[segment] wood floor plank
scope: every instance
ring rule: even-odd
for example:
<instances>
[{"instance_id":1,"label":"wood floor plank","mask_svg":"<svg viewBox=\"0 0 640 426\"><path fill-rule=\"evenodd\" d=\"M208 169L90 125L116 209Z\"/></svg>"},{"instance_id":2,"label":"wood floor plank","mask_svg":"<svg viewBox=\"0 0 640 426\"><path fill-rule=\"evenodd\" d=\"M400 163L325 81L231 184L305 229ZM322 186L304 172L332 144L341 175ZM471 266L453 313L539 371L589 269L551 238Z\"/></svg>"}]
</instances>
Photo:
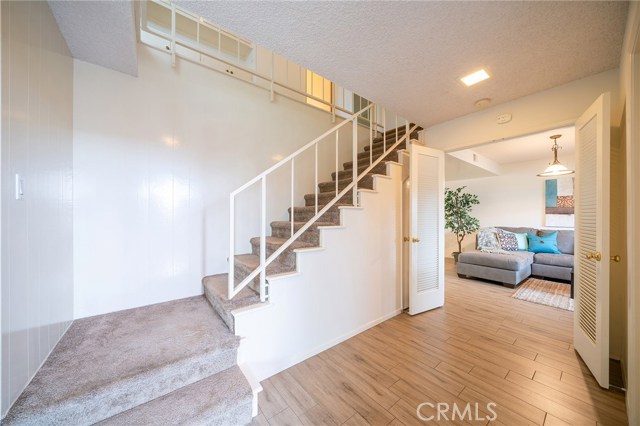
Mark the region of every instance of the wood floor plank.
<instances>
[{"instance_id":1,"label":"wood floor plank","mask_svg":"<svg viewBox=\"0 0 640 426\"><path fill-rule=\"evenodd\" d=\"M262 382L263 391L258 394L259 407L266 419L270 419L288 407L287 401L286 403L278 391L274 386L270 379L268 379Z\"/></svg>"},{"instance_id":2,"label":"wood floor plank","mask_svg":"<svg viewBox=\"0 0 640 426\"><path fill-rule=\"evenodd\" d=\"M269 420L269 426L304 426L300 420L290 407L283 411Z\"/></svg>"},{"instance_id":3,"label":"wood floor plank","mask_svg":"<svg viewBox=\"0 0 640 426\"><path fill-rule=\"evenodd\" d=\"M489 283L458 278L451 264L446 265L446 302L445 307L414 316L401 314L264 381L259 400L260 413L251 424L257 426L295 425L360 426L461 425L498 426L544 425L549 426L610 426L627 424L624 394L601 389L572 345L573 313L512 298L513 290ZM423 402L455 404L459 407L476 406L481 419L434 420L426 422L417 417L416 409ZM487 423L494 410L498 419ZM435 411L424 405L424 415Z\"/></svg>"}]
</instances>

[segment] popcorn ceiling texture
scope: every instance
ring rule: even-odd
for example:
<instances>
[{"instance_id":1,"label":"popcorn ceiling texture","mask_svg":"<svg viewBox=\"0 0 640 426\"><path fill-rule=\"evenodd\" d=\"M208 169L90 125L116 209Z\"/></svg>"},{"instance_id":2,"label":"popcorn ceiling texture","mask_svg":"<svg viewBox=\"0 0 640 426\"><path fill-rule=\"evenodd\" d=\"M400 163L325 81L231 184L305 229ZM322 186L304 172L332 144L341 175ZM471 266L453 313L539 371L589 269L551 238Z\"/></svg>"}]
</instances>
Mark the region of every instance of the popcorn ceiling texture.
<instances>
[{"instance_id":1,"label":"popcorn ceiling texture","mask_svg":"<svg viewBox=\"0 0 640 426\"><path fill-rule=\"evenodd\" d=\"M628 2L317 2L270 2L182 1L177 4L302 65L425 126L443 122L475 111L474 102L487 96L495 105L618 67L628 7ZM464 88L459 78L483 67L492 75L490 79L470 88Z\"/></svg>"},{"instance_id":2,"label":"popcorn ceiling texture","mask_svg":"<svg viewBox=\"0 0 640 426\"><path fill-rule=\"evenodd\" d=\"M135 76L138 70L136 48L137 36L134 21L134 12L132 2L126 1L48 1L49 6L74 58Z\"/></svg>"}]
</instances>

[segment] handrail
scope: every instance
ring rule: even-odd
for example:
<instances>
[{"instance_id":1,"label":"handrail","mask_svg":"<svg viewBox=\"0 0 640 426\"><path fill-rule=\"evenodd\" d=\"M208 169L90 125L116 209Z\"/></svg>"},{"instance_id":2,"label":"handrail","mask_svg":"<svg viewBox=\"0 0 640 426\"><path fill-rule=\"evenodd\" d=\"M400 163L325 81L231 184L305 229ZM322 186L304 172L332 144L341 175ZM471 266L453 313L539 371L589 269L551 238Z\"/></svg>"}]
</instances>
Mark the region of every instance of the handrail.
<instances>
[{"instance_id":1,"label":"handrail","mask_svg":"<svg viewBox=\"0 0 640 426\"><path fill-rule=\"evenodd\" d=\"M239 62L233 62L222 57L210 54L200 48L199 42L195 43L177 38L175 17L178 9L182 15L190 15L196 18L200 18L178 7L173 3L167 4L171 12L171 29L169 34L157 30L149 26L144 26L144 15L141 2L140 6L140 30L166 41L170 44L163 49L141 39L142 42L155 49L170 54L172 59L172 66L175 66L177 56L196 64L203 65L203 58L207 58L240 71L268 83L268 88L254 81L245 81L270 92L270 97L273 102L276 87L283 89L276 92L280 95L295 101L301 101L285 92L291 92L296 96L300 96L306 99L312 100L329 108L332 116L332 121L335 121L336 112L341 112L349 117L339 116L343 118L349 118L354 112L336 104L336 88L342 89L343 99L345 94L345 88L337 87L335 83L331 82L333 95L330 102L314 95L274 80L273 71L270 76L265 75L244 66ZM179 46L189 50L199 55L198 60L191 58L187 55L181 55L177 48ZM203 24L207 20L197 19L197 24ZM216 26L217 30L227 32L223 28ZM210 68L213 70L223 73L220 69ZM239 39L237 35L232 36Z\"/></svg>"},{"instance_id":2,"label":"handrail","mask_svg":"<svg viewBox=\"0 0 640 426\"><path fill-rule=\"evenodd\" d=\"M399 138L396 119L395 143L387 148L386 119L386 112L384 107L381 112L383 135L383 154L374 161L373 156L373 141L374 129L378 129L377 117L379 112L377 106L371 103L341 123L333 127L230 193L230 214L229 259L230 271L228 277L228 296L230 300L259 275L260 291L260 300L264 302L267 298L266 289L266 268L301 235L344 196L353 190L352 203L357 206L357 189L359 181L365 176L401 143L409 138L412 131L416 129L416 124L410 129L408 121L405 122L406 130L405 135ZM260 243L260 262L258 267L247 276L236 286L235 281L235 197L240 193L257 182L261 182ZM266 259L266 182L269 175L282 167L287 163L291 163L291 197L290 201L291 215L290 219L291 225L290 238L276 250ZM295 232L294 180L295 174L295 161L298 156L313 147L315 154L314 184L315 204L314 216L305 223ZM335 191L336 195L320 209L318 203L318 144L333 133L335 133L335 178L336 184ZM339 171L339 130L349 123L352 123L352 181L342 191L338 191ZM365 112L369 112L370 119L369 134L369 165L362 173L358 174L358 131L359 121Z\"/></svg>"},{"instance_id":3,"label":"handrail","mask_svg":"<svg viewBox=\"0 0 640 426\"><path fill-rule=\"evenodd\" d=\"M273 171L308 149L310 147L316 144L329 135L337 131L352 120L345 120L328 130L321 135L274 165L232 192L231 195L235 195L258 181L264 176L271 173ZM355 114L354 117L359 116L370 109L373 104L371 104Z\"/></svg>"}]
</instances>

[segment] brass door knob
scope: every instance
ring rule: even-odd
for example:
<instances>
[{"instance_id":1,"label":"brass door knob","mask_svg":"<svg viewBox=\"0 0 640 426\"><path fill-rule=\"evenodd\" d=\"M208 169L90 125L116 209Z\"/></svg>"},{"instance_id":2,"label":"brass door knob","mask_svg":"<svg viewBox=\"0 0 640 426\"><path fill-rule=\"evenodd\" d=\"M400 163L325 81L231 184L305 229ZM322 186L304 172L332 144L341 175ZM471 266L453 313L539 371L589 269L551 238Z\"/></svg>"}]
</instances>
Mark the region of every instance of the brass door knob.
<instances>
[{"instance_id":1,"label":"brass door knob","mask_svg":"<svg viewBox=\"0 0 640 426\"><path fill-rule=\"evenodd\" d=\"M409 242L410 240L410 238L405 236L404 238L403 236L403 241L405 242Z\"/></svg>"},{"instance_id":2,"label":"brass door knob","mask_svg":"<svg viewBox=\"0 0 640 426\"><path fill-rule=\"evenodd\" d=\"M601 253L597 251L595 252L590 252L586 253L586 258L590 260L593 259L597 261L601 261L602 257Z\"/></svg>"},{"instance_id":3,"label":"brass door knob","mask_svg":"<svg viewBox=\"0 0 640 426\"><path fill-rule=\"evenodd\" d=\"M416 243L420 242L420 239L417 237L413 237L412 240L415 244Z\"/></svg>"},{"instance_id":4,"label":"brass door knob","mask_svg":"<svg viewBox=\"0 0 640 426\"><path fill-rule=\"evenodd\" d=\"M614 256L610 256L610 260L613 262L619 263L621 260L621 259L620 255L612 255Z\"/></svg>"}]
</instances>

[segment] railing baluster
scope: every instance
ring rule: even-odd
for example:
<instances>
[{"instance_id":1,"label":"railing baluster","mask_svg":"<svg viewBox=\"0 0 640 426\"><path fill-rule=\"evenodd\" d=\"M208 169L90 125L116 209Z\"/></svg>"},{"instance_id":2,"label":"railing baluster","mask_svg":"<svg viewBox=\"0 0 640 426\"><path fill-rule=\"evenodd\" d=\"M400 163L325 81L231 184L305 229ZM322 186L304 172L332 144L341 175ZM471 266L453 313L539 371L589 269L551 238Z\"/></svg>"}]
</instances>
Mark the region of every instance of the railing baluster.
<instances>
[{"instance_id":1,"label":"railing baluster","mask_svg":"<svg viewBox=\"0 0 640 426\"><path fill-rule=\"evenodd\" d=\"M395 115L395 142L399 141L398 140L398 117L396 113Z\"/></svg>"},{"instance_id":2,"label":"railing baluster","mask_svg":"<svg viewBox=\"0 0 640 426\"><path fill-rule=\"evenodd\" d=\"M370 156L369 154L370 160L370 166L373 162L373 157L372 153L373 149L372 143L373 145L373 131L372 124L370 121L369 126L369 150Z\"/></svg>"},{"instance_id":3,"label":"railing baluster","mask_svg":"<svg viewBox=\"0 0 640 426\"><path fill-rule=\"evenodd\" d=\"M228 299L231 299L233 296L234 285L235 279L235 236L235 196L232 192L230 195L230 226L229 249L229 256L228 260L229 264L228 285Z\"/></svg>"},{"instance_id":4,"label":"railing baluster","mask_svg":"<svg viewBox=\"0 0 640 426\"><path fill-rule=\"evenodd\" d=\"M319 189L318 184L318 143L316 143L315 146L315 162L314 173L315 195L315 214L317 214L318 210L318 193Z\"/></svg>"},{"instance_id":5,"label":"railing baluster","mask_svg":"<svg viewBox=\"0 0 640 426\"><path fill-rule=\"evenodd\" d=\"M385 110L386 109L382 108L382 119L383 139L383 151L386 152L386 123Z\"/></svg>"},{"instance_id":6,"label":"railing baluster","mask_svg":"<svg viewBox=\"0 0 640 426\"><path fill-rule=\"evenodd\" d=\"M332 118L331 122L335 124L336 118L336 90L335 83L331 82L331 110Z\"/></svg>"},{"instance_id":7,"label":"railing baluster","mask_svg":"<svg viewBox=\"0 0 640 426\"><path fill-rule=\"evenodd\" d=\"M407 148L409 147L410 139L409 126L410 128L409 121L407 120L405 121L406 125L406 144Z\"/></svg>"},{"instance_id":8,"label":"railing baluster","mask_svg":"<svg viewBox=\"0 0 640 426\"><path fill-rule=\"evenodd\" d=\"M357 117L354 117L352 121L353 121L352 134L352 159L353 157L352 166L352 183L354 183L352 197L352 202L354 206L356 206L357 198L357 180L358 160L357 156L358 152L357 148L358 126L358 122Z\"/></svg>"},{"instance_id":9,"label":"railing baluster","mask_svg":"<svg viewBox=\"0 0 640 426\"><path fill-rule=\"evenodd\" d=\"M290 200L291 212L290 217L291 223L291 227L290 238L294 233L295 212L294 205L294 197L295 175L295 158L292 158L291 163L291 189Z\"/></svg>"},{"instance_id":10,"label":"railing baluster","mask_svg":"<svg viewBox=\"0 0 640 426\"><path fill-rule=\"evenodd\" d=\"M266 178L266 174L261 181L261 210L260 253L260 266L261 270L260 275L260 301L263 302L266 300L266 268L265 264L266 258Z\"/></svg>"},{"instance_id":11,"label":"railing baluster","mask_svg":"<svg viewBox=\"0 0 640 426\"><path fill-rule=\"evenodd\" d=\"M171 6L171 61L172 67L176 67L176 6L172 1Z\"/></svg>"},{"instance_id":12,"label":"railing baluster","mask_svg":"<svg viewBox=\"0 0 640 426\"><path fill-rule=\"evenodd\" d=\"M339 187L339 130L336 130L335 145L335 174L336 172L335 179L335 186L336 196L338 195Z\"/></svg>"}]
</instances>

